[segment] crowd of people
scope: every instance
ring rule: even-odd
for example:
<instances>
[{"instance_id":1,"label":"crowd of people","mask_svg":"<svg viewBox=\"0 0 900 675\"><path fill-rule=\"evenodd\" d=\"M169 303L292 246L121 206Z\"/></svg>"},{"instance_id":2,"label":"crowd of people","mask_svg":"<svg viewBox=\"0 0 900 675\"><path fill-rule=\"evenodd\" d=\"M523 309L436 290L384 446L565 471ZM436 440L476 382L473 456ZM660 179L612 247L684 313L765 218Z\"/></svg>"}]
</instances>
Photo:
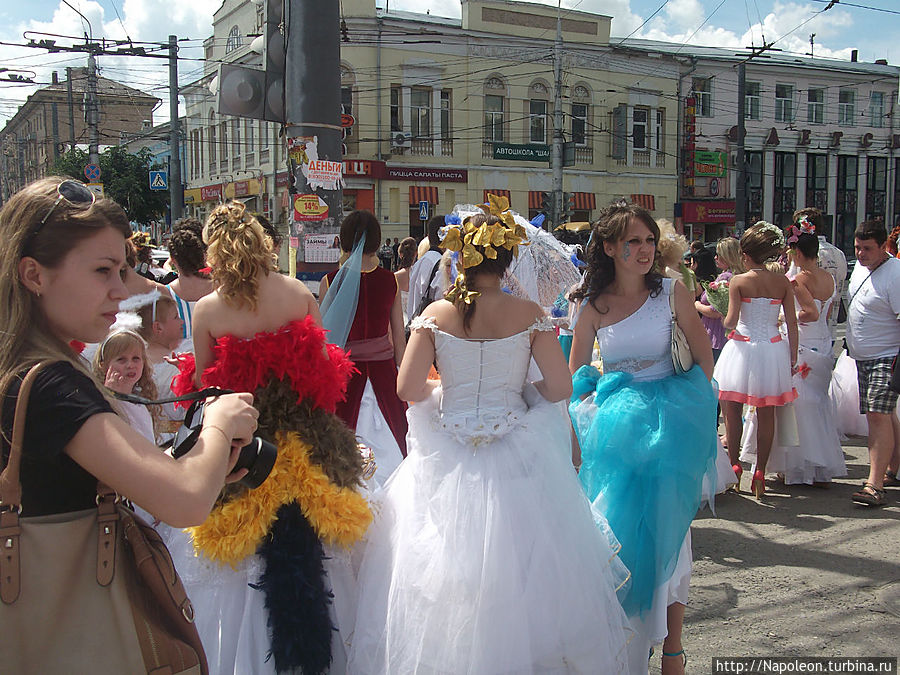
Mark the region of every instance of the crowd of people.
<instances>
[{"instance_id":1,"label":"crowd of people","mask_svg":"<svg viewBox=\"0 0 900 675\"><path fill-rule=\"evenodd\" d=\"M786 229L762 221L711 246L688 240L638 205L618 203L602 210L584 247L563 248L562 260L582 270L580 283L552 290L557 312L526 292L519 255L536 241L505 198L494 197L477 212L432 217L424 239L384 240L378 219L366 210L346 214L339 231L342 265L322 279L317 299L302 282L277 273L278 231L238 202L219 205L204 223L187 217L173 225L167 269L152 269L143 235L133 235L123 209L72 180L48 177L24 188L0 210L0 281L6 330L0 336L4 480L0 484L0 513L21 516L22 526L91 509L106 484L158 529L191 600L207 671L215 673L647 673L649 655L660 648L663 675L683 674L687 658L682 636L692 563L690 525L698 511L728 489L766 499L767 481L821 486L847 474L841 444L844 417L866 426L870 473L852 500L871 509L887 504L886 488L900 485L900 424L895 366L900 337L900 264L882 222L864 222L855 231L856 263L843 296L847 266L823 237L824 218L817 209L802 209ZM45 363L28 395L18 499L8 497L14 411L23 377L37 363ZM171 446L184 424L186 404L152 400L203 397L207 387L219 388L206 404L193 446L176 461ZM267 475L252 483L237 457L255 436L278 450ZM841 306L847 313L846 367L835 369L834 327ZM95 652L74 645L69 662L102 666ZM29 619L47 623L54 608L30 608ZM2 621L25 621L5 600Z\"/></svg>"}]
</instances>

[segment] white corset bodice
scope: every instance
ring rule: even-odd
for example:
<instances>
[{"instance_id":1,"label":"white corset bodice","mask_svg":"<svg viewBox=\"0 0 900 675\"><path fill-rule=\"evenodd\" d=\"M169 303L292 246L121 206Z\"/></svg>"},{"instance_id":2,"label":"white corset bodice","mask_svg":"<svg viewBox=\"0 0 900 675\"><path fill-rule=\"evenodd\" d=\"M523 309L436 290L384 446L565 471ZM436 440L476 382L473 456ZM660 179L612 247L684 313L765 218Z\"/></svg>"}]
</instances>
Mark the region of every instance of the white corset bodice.
<instances>
[{"instance_id":1,"label":"white corset bodice","mask_svg":"<svg viewBox=\"0 0 900 675\"><path fill-rule=\"evenodd\" d=\"M814 322L798 322L798 335L800 345L830 356L832 349L832 336L827 320L828 313L835 297L833 297L825 301L814 299L813 300L819 312L819 318Z\"/></svg>"},{"instance_id":2,"label":"white corset bodice","mask_svg":"<svg viewBox=\"0 0 900 675\"><path fill-rule=\"evenodd\" d=\"M506 338L483 340L473 340L457 337L440 330L432 317L414 319L410 329L428 328L434 332L436 363L441 375L441 400L438 417L435 422L462 442L476 446L504 435L517 426L529 408L523 396L531 357L531 332L553 330L552 322L545 316L527 329Z\"/></svg>"},{"instance_id":3,"label":"white corset bodice","mask_svg":"<svg viewBox=\"0 0 900 675\"><path fill-rule=\"evenodd\" d=\"M671 353L671 326L672 318L668 295L672 292L674 280L664 277L662 291L655 297L651 294L640 308L628 317L598 330L597 336L604 372L618 371L631 373L636 380L651 380L660 379L674 374Z\"/></svg>"},{"instance_id":4,"label":"white corset bodice","mask_svg":"<svg viewBox=\"0 0 900 675\"><path fill-rule=\"evenodd\" d=\"M735 331L743 339L750 342L765 341L775 342L782 338L778 330L778 319L781 308L781 300L763 297L743 298L739 318Z\"/></svg>"}]
</instances>

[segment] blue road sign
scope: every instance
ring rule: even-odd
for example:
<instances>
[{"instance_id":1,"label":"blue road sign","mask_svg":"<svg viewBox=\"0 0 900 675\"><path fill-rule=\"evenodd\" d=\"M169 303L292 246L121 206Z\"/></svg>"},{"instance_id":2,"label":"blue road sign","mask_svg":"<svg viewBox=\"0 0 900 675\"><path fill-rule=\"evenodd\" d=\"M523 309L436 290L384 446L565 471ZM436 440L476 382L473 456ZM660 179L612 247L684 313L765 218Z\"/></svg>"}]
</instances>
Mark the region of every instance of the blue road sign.
<instances>
[{"instance_id":1,"label":"blue road sign","mask_svg":"<svg viewBox=\"0 0 900 675\"><path fill-rule=\"evenodd\" d=\"M163 170L149 170L149 181L151 190L168 190L168 184L167 171Z\"/></svg>"},{"instance_id":2,"label":"blue road sign","mask_svg":"<svg viewBox=\"0 0 900 675\"><path fill-rule=\"evenodd\" d=\"M95 164L87 164L84 169L84 174L86 178L89 182L96 182L100 179L101 173L100 167Z\"/></svg>"},{"instance_id":3,"label":"blue road sign","mask_svg":"<svg viewBox=\"0 0 900 675\"><path fill-rule=\"evenodd\" d=\"M419 217L421 221L427 221L429 218L429 201L419 201Z\"/></svg>"}]
</instances>

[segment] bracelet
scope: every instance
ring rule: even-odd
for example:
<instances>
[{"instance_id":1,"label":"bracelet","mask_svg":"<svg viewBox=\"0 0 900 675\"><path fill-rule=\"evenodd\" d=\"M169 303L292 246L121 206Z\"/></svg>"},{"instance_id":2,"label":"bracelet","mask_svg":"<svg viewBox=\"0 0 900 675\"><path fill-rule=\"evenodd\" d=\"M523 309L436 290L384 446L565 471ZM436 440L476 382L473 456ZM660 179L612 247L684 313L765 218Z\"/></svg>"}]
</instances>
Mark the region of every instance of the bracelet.
<instances>
[{"instance_id":1,"label":"bracelet","mask_svg":"<svg viewBox=\"0 0 900 675\"><path fill-rule=\"evenodd\" d=\"M225 430L218 426L213 424L207 424L202 426L201 432L208 429L218 430L226 439L228 445L230 448L232 440Z\"/></svg>"}]
</instances>

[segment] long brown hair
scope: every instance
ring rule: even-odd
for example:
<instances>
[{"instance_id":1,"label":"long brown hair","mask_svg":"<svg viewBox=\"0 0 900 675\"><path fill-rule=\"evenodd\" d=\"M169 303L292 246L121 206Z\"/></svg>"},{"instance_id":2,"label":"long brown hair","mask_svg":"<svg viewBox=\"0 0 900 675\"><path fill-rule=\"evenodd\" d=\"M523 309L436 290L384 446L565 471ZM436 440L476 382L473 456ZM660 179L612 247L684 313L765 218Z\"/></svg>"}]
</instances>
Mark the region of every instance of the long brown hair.
<instances>
[{"instance_id":1,"label":"long brown hair","mask_svg":"<svg viewBox=\"0 0 900 675\"><path fill-rule=\"evenodd\" d=\"M58 268L72 249L82 241L95 235L104 228L111 227L127 238L131 233L129 222L124 210L111 200L100 197L92 204L71 203L65 199L58 199L57 187L67 178L55 176L41 179L28 185L10 198L0 211L0 393L6 392L13 378L25 368L45 360L66 361L87 375L89 371L69 346L50 330L48 321L36 297L20 281L18 268L21 259L27 255L49 269Z\"/></svg>"}]
</instances>

